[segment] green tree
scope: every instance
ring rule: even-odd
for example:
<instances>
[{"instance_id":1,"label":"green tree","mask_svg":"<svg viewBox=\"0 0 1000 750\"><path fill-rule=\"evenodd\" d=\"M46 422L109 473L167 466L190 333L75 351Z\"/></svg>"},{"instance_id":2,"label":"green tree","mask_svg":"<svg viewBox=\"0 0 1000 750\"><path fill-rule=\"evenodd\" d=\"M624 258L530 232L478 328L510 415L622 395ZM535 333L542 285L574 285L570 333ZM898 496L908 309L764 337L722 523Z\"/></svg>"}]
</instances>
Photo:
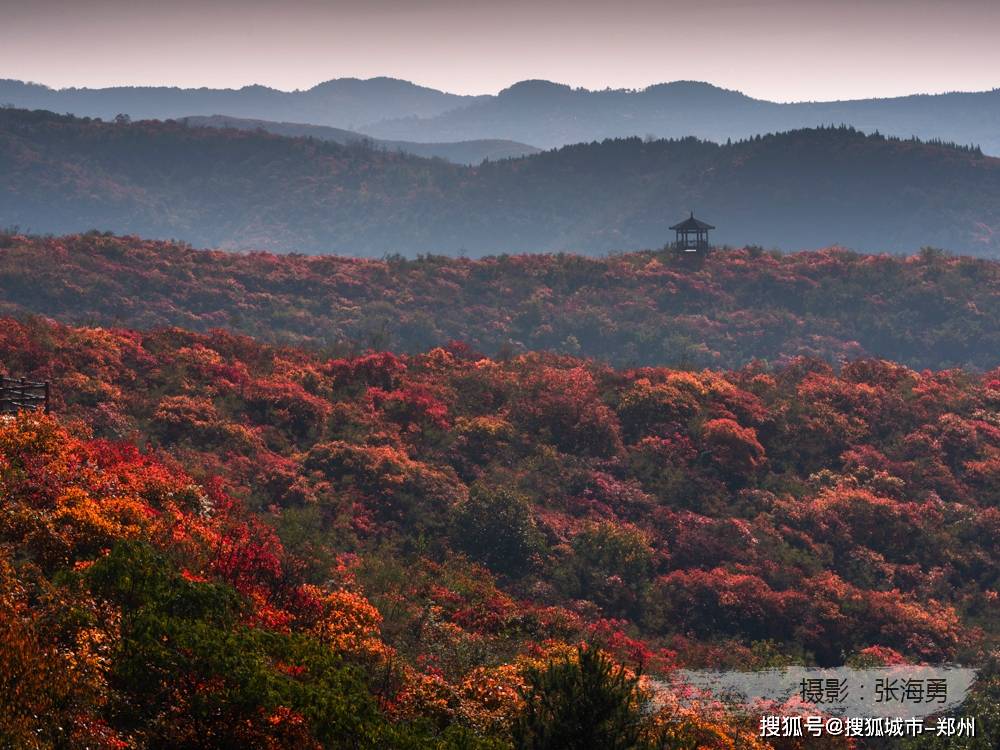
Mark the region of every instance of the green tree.
<instances>
[{"instance_id":1,"label":"green tree","mask_svg":"<svg viewBox=\"0 0 1000 750\"><path fill-rule=\"evenodd\" d=\"M342 663L341 659L323 644L301 635L279 633L248 627L239 621L243 601L230 586L186 580L159 552L140 542L122 542L87 571L91 591L121 607L121 645L112 663L111 680L120 701L112 709L115 724L143 734L151 746L191 747L261 746L280 729L282 716L300 717L304 732L331 748L378 747L376 738L388 728L358 671Z\"/></svg>"},{"instance_id":2,"label":"green tree","mask_svg":"<svg viewBox=\"0 0 1000 750\"><path fill-rule=\"evenodd\" d=\"M503 488L484 488L475 486L470 491L469 498L456 508L453 526L453 541L459 548L497 572L513 575L523 572L529 566L531 555L540 549L541 540L533 519L529 501L522 496Z\"/></svg>"},{"instance_id":3,"label":"green tree","mask_svg":"<svg viewBox=\"0 0 1000 750\"><path fill-rule=\"evenodd\" d=\"M971 718L975 720L975 735L961 737L944 735L938 736L934 731L906 741L901 744L905 750L994 750L1000 747L1000 656L994 655L986 666L980 670L977 682L959 709L951 714L957 718Z\"/></svg>"},{"instance_id":4,"label":"green tree","mask_svg":"<svg viewBox=\"0 0 1000 750\"><path fill-rule=\"evenodd\" d=\"M596 648L580 646L575 657L567 657L550 662L545 668L530 670L526 676L525 709L513 727L514 746L520 750L636 750L645 746L641 739L643 719L643 697L638 688L638 677L630 676L622 666L618 665Z\"/></svg>"},{"instance_id":5,"label":"green tree","mask_svg":"<svg viewBox=\"0 0 1000 750\"><path fill-rule=\"evenodd\" d=\"M567 595L576 598L586 598L598 604L609 614L636 617L643 593L648 586L653 567L653 555L645 535L641 530L631 525L609 521L595 524L577 534L572 541L572 554L556 574L560 586Z\"/></svg>"}]
</instances>

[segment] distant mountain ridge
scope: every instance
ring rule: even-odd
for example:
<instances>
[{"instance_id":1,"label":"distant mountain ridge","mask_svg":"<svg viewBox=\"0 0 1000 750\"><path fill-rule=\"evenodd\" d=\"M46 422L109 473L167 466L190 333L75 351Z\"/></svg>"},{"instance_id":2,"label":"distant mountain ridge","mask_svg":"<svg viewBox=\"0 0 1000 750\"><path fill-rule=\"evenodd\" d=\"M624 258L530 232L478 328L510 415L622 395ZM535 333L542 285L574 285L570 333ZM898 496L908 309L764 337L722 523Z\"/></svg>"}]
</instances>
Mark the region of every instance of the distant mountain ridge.
<instances>
[{"instance_id":1,"label":"distant mountain ridge","mask_svg":"<svg viewBox=\"0 0 1000 750\"><path fill-rule=\"evenodd\" d=\"M807 127L847 124L865 132L978 145L989 154L1000 154L1000 89L977 93L956 93L828 102L779 103L751 98L741 93L698 82L684 81L655 85L638 91L623 90L589 91L543 81L523 81L497 94L430 117L391 120L367 126L364 131L381 138L395 138L457 140L485 136L522 140L544 147L635 135L673 138L691 135L718 142Z\"/></svg>"},{"instance_id":2,"label":"distant mountain ridge","mask_svg":"<svg viewBox=\"0 0 1000 750\"><path fill-rule=\"evenodd\" d=\"M751 98L745 94L694 81L677 81L635 90L590 91L542 80L521 81L495 95L461 96L391 78L335 79L303 91L286 92L260 86L221 90L156 87L57 90L35 84L0 79L0 104L109 119L122 112L136 119L169 119L202 114L320 125L350 129L380 139L427 143L493 139L510 140L545 148L629 136L672 138L693 136L718 142L808 127L847 124L865 132L978 145L988 154L1000 155L1000 90L823 102L780 103Z\"/></svg>"},{"instance_id":3,"label":"distant mountain ridge","mask_svg":"<svg viewBox=\"0 0 1000 750\"><path fill-rule=\"evenodd\" d=\"M293 137L311 137L344 145L366 144L379 149L401 152L427 158L441 158L453 163L474 166L488 159L492 160L514 158L539 153L540 149L530 145L511 141L485 139L447 143L421 143L405 141L379 140L358 132L325 126L230 117L222 115L184 117L182 121L194 126L251 130L261 130L278 135Z\"/></svg>"},{"instance_id":4,"label":"distant mountain ridge","mask_svg":"<svg viewBox=\"0 0 1000 750\"><path fill-rule=\"evenodd\" d=\"M789 250L841 244L858 250L907 252L928 244L979 256L1000 257L1000 160L967 148L867 136L849 128L808 129L721 145L694 139L647 141L634 138L571 146L526 157L468 167L399 153L255 131L196 127L177 122L105 123L38 111L0 110L0 227L16 226L36 232L68 233L95 228L159 239L183 239L202 246L375 256L391 253L491 253L568 251L602 253L617 249L660 247L674 237L668 228L692 209L719 228L711 237L716 243L755 244Z\"/></svg>"},{"instance_id":5,"label":"distant mountain ridge","mask_svg":"<svg viewBox=\"0 0 1000 750\"><path fill-rule=\"evenodd\" d=\"M369 79L341 78L319 84L309 89L288 92L257 85L234 89L186 89L174 87L116 87L97 89L78 88L54 89L40 84L0 79L0 103L28 109L42 109L84 117L114 118L118 114L127 114L135 119L174 119L185 116L225 114L229 116L305 123L352 129L362 124L400 117L431 117L453 108L474 102L480 97L455 95L392 78L381 77Z\"/></svg>"}]
</instances>

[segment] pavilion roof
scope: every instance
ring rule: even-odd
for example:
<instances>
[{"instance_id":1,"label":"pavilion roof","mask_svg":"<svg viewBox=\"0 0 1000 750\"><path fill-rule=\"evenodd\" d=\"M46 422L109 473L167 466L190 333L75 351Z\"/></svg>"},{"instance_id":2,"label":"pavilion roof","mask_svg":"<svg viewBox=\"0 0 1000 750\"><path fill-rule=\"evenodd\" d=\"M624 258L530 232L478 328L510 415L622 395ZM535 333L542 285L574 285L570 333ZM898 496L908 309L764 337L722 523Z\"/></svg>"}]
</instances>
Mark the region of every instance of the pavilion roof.
<instances>
[{"instance_id":1,"label":"pavilion roof","mask_svg":"<svg viewBox=\"0 0 1000 750\"><path fill-rule=\"evenodd\" d=\"M681 222L670 227L671 230L678 231L685 231L704 230L715 229L714 226L695 218L692 212L689 218Z\"/></svg>"}]
</instances>

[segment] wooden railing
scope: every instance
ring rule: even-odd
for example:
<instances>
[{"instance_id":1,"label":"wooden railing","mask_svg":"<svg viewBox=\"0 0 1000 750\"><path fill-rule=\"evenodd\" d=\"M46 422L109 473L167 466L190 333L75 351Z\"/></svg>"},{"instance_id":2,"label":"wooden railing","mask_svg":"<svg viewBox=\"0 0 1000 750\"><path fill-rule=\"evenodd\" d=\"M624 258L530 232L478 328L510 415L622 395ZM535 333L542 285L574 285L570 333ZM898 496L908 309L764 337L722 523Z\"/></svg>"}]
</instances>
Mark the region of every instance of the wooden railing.
<instances>
[{"instance_id":1,"label":"wooden railing","mask_svg":"<svg viewBox=\"0 0 1000 750\"><path fill-rule=\"evenodd\" d=\"M12 413L24 410L42 410L48 414L50 409L50 382L42 382L30 381L23 378L17 379L4 377L0 377L0 413Z\"/></svg>"}]
</instances>

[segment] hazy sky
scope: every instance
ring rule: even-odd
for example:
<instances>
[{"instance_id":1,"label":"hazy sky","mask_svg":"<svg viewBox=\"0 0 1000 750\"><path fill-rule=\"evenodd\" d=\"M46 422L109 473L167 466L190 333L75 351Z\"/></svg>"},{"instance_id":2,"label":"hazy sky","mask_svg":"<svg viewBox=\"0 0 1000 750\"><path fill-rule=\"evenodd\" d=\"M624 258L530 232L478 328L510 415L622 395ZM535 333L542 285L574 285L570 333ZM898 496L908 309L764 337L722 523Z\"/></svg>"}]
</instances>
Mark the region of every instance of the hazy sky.
<instances>
[{"instance_id":1,"label":"hazy sky","mask_svg":"<svg viewBox=\"0 0 1000 750\"><path fill-rule=\"evenodd\" d=\"M283 89L305 88L334 77L388 75L459 93L492 93L524 78L543 78L590 88L642 87L652 83L682 79L704 80L763 98L782 100L850 98L1000 87L1000 0L876 0L868 2L822 2L815 0L577 0L487 2L483 0L288 0L279 3L254 0L0 0L0 77L33 80L56 87L134 84L229 87L260 83Z\"/></svg>"}]
</instances>

